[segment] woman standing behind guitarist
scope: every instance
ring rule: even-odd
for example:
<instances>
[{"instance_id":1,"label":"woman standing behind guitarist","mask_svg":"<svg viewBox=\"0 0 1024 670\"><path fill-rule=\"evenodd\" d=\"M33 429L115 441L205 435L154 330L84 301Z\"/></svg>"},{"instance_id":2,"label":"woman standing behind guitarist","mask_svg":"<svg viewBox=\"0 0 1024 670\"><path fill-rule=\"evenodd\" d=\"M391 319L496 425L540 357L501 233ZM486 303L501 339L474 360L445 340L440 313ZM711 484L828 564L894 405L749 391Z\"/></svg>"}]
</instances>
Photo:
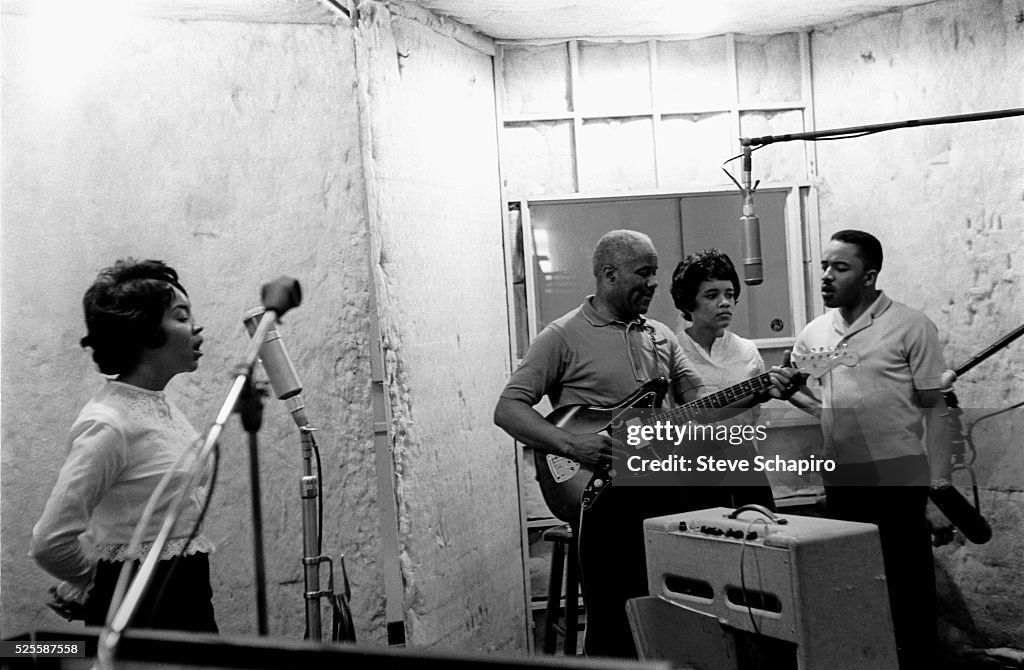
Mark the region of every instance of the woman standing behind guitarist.
<instances>
[{"instance_id":1,"label":"woman standing behind guitarist","mask_svg":"<svg viewBox=\"0 0 1024 670\"><path fill-rule=\"evenodd\" d=\"M689 325L676 332L681 347L693 367L703 380L706 392L715 392L763 373L765 364L754 342L728 331L741 290L739 278L731 259L720 250L712 248L689 255L678 264L672 276L671 294L676 308L680 310ZM765 472L750 470L730 489L728 507L754 503L774 510L774 497ZM746 441L730 458L746 458L751 461L756 454L755 444ZM754 408L731 420L749 423L756 418L758 409ZM767 398L756 398L744 404L756 404Z\"/></svg>"},{"instance_id":2,"label":"woman standing behind guitarist","mask_svg":"<svg viewBox=\"0 0 1024 670\"><path fill-rule=\"evenodd\" d=\"M572 433L549 422L533 408L546 394L554 408L577 404L604 407L617 404L648 382L663 376L670 380L670 402L683 403L700 397L704 385L689 363L669 327L645 318L657 285L658 255L649 237L636 231L618 230L603 235L592 252L596 292L575 309L549 324L533 341L521 365L515 370L499 399L494 414L495 423L515 439L539 451L569 457L588 467L608 465L613 450L623 446L604 433ZM577 538L586 616L585 652L589 656L637 657L624 606L627 599L648 594L642 522L645 518L714 506L700 494L678 487L606 486L592 506L572 526ZM774 396L791 387L792 370L773 372Z\"/></svg>"}]
</instances>

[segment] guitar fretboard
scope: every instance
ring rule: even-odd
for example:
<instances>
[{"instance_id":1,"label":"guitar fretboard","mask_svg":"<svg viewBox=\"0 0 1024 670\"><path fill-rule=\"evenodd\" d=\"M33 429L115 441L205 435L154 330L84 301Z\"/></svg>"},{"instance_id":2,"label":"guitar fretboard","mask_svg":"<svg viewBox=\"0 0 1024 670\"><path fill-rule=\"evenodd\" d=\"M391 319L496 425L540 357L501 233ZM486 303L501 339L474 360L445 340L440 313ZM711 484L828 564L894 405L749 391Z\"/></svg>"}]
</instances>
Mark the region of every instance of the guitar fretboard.
<instances>
[{"instance_id":1,"label":"guitar fretboard","mask_svg":"<svg viewBox=\"0 0 1024 670\"><path fill-rule=\"evenodd\" d=\"M660 417L676 423L686 422L697 418L710 411L717 410L761 392L768 390L773 386L768 372L743 381L739 383L667 411Z\"/></svg>"}]
</instances>

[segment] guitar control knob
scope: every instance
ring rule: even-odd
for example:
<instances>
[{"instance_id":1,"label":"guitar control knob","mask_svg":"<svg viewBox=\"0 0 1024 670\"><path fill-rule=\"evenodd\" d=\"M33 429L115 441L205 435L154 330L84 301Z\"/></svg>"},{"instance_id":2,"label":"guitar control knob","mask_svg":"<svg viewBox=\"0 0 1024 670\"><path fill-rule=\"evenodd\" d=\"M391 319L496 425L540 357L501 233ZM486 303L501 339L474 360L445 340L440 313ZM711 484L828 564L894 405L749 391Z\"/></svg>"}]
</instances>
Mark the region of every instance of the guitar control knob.
<instances>
[{"instance_id":1,"label":"guitar control knob","mask_svg":"<svg viewBox=\"0 0 1024 670\"><path fill-rule=\"evenodd\" d=\"M608 472L609 477L613 478L618 475L615 469L610 469Z\"/></svg>"},{"instance_id":2,"label":"guitar control knob","mask_svg":"<svg viewBox=\"0 0 1024 670\"><path fill-rule=\"evenodd\" d=\"M594 488L600 488L604 485L604 481L603 480L599 478L595 478L592 483Z\"/></svg>"}]
</instances>

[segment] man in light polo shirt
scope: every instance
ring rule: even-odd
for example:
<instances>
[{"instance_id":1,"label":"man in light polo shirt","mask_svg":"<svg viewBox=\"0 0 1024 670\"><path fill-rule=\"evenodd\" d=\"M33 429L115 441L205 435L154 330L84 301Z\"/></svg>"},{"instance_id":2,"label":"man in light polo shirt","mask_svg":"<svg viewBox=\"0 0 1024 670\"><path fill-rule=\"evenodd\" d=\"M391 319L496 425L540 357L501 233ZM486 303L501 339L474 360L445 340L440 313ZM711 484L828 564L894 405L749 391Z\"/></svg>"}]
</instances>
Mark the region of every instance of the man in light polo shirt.
<instances>
[{"instance_id":1,"label":"man in light polo shirt","mask_svg":"<svg viewBox=\"0 0 1024 670\"><path fill-rule=\"evenodd\" d=\"M836 472L825 474L827 513L834 518L878 524L900 664L902 668L927 667L937 644L936 629L935 585L930 528L925 517L929 482L948 480L951 466L944 397L940 390L945 367L935 324L923 313L893 300L875 287L882 264L882 248L877 238L863 231L844 230L834 234L822 257L822 294L825 306L833 309L809 323L798 336L793 350L801 354L824 348L843 347L860 357L856 365L836 367L824 376L814 393L805 387L791 399L793 403L821 417L824 457L836 460Z\"/></svg>"},{"instance_id":2,"label":"man in light polo shirt","mask_svg":"<svg viewBox=\"0 0 1024 670\"><path fill-rule=\"evenodd\" d=\"M578 403L605 407L619 403L650 380L665 376L671 382L670 402L684 403L698 398L704 385L685 357L671 328L645 317L657 285L658 256L649 236L632 230L616 230L603 235L592 252L596 294L587 297L581 306L549 324L533 341L521 365L514 371L495 408L494 422L518 441L543 452L564 456L593 467L610 462L613 448L623 448L605 433L573 434L548 422L533 408L546 394L555 408ZM590 656L637 657L625 609L626 599L647 594L642 520L650 517L728 504L727 490L704 486L698 490L664 486L605 486L595 502L572 527L579 540L579 555L586 616L585 651ZM793 387L791 370L773 372L774 395Z\"/></svg>"}]
</instances>

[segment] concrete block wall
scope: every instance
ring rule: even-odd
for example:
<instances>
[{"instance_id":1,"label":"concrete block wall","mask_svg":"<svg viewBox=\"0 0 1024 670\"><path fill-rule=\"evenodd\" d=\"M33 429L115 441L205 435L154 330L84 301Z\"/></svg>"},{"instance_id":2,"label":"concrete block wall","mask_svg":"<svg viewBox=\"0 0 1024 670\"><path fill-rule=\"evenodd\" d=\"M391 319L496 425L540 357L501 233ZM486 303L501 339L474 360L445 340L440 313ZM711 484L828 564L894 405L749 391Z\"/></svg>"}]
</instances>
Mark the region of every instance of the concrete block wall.
<instances>
[{"instance_id":1,"label":"concrete block wall","mask_svg":"<svg viewBox=\"0 0 1024 670\"><path fill-rule=\"evenodd\" d=\"M822 244L838 229L860 227L880 237L887 257L878 284L894 298L925 311L938 325L948 366L959 366L1024 321L1024 116L1006 119L898 130L872 136L817 144ZM945 0L811 34L816 126L824 129L1024 107L1024 4L1019 0ZM935 550L947 640L952 644L1024 649L1024 587L1019 578L1024 568L1024 541L1020 521L1024 510L1024 410L1013 410L984 421L973 430L982 507L995 532L992 541L981 546L959 541ZM1020 371L1024 340L1019 340L966 374L955 386L966 423L1024 400L1024 379Z\"/></svg>"}]
</instances>

